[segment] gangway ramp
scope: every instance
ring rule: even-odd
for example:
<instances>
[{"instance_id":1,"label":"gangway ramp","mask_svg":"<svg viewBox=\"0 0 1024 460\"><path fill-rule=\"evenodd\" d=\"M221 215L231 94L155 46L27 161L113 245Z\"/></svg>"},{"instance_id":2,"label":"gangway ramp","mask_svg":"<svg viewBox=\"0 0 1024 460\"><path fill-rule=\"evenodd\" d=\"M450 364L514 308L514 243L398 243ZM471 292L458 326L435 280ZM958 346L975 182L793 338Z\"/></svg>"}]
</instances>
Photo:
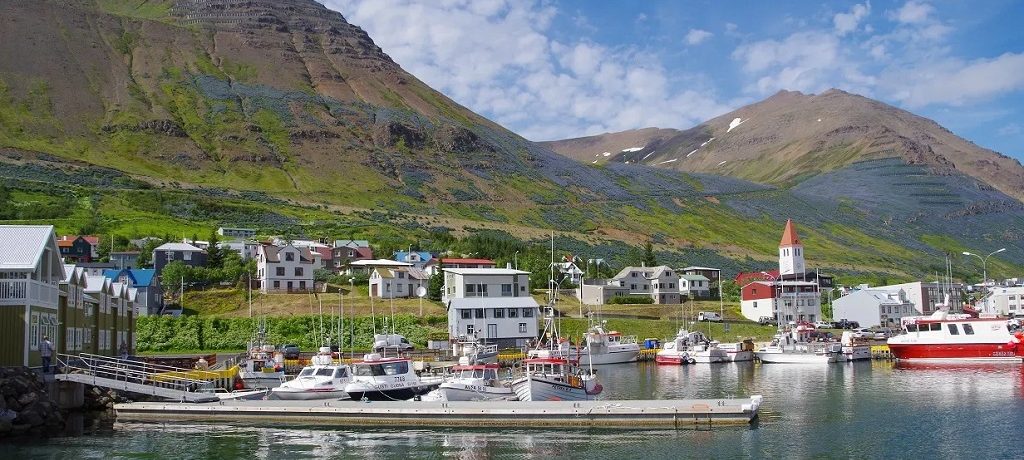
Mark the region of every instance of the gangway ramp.
<instances>
[{"instance_id":1,"label":"gangway ramp","mask_svg":"<svg viewBox=\"0 0 1024 460\"><path fill-rule=\"evenodd\" d=\"M224 370L219 372L176 368L168 366L157 365L129 359L122 359L89 354L72 355L58 354L57 363L64 373L54 375L55 380L73 382L183 402L196 403L218 401L218 396L213 393L218 378L223 378Z\"/></svg>"}]
</instances>

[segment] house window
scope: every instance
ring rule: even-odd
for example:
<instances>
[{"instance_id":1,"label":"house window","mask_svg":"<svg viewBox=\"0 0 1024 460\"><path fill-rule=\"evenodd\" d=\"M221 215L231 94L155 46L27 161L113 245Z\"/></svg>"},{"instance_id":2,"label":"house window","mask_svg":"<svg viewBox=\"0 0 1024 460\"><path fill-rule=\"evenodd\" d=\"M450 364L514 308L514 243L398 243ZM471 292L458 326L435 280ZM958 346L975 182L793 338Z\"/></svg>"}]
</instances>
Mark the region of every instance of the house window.
<instances>
[{"instance_id":1,"label":"house window","mask_svg":"<svg viewBox=\"0 0 1024 460\"><path fill-rule=\"evenodd\" d=\"M523 308L523 317L526 318L532 318L534 315L534 310L531 308Z\"/></svg>"},{"instance_id":2,"label":"house window","mask_svg":"<svg viewBox=\"0 0 1024 460\"><path fill-rule=\"evenodd\" d=\"M279 289L280 287L280 281L274 281L273 284L273 288L275 289Z\"/></svg>"},{"instance_id":3,"label":"house window","mask_svg":"<svg viewBox=\"0 0 1024 460\"><path fill-rule=\"evenodd\" d=\"M753 304L753 308L757 308L757 301L754 301Z\"/></svg>"},{"instance_id":4,"label":"house window","mask_svg":"<svg viewBox=\"0 0 1024 460\"><path fill-rule=\"evenodd\" d=\"M301 289L305 289L306 285L305 286L305 281L299 281L299 288Z\"/></svg>"},{"instance_id":5,"label":"house window","mask_svg":"<svg viewBox=\"0 0 1024 460\"><path fill-rule=\"evenodd\" d=\"M479 284L477 286L477 290L478 294L482 297L486 297L488 294L487 284Z\"/></svg>"},{"instance_id":6,"label":"house window","mask_svg":"<svg viewBox=\"0 0 1024 460\"><path fill-rule=\"evenodd\" d=\"M670 289L674 289L675 287L675 283L669 283L669 287Z\"/></svg>"},{"instance_id":7,"label":"house window","mask_svg":"<svg viewBox=\"0 0 1024 460\"><path fill-rule=\"evenodd\" d=\"M485 317L484 309L480 308L476 308L478 309L474 309L475 318L480 319L486 318Z\"/></svg>"},{"instance_id":8,"label":"house window","mask_svg":"<svg viewBox=\"0 0 1024 460\"><path fill-rule=\"evenodd\" d=\"M466 284L465 287L465 293L467 297L474 296L475 296L476 290L476 285L474 284Z\"/></svg>"},{"instance_id":9,"label":"house window","mask_svg":"<svg viewBox=\"0 0 1024 460\"><path fill-rule=\"evenodd\" d=\"M467 335L473 335L475 331L474 325L472 324L468 324L466 327L466 331Z\"/></svg>"},{"instance_id":10,"label":"house window","mask_svg":"<svg viewBox=\"0 0 1024 460\"><path fill-rule=\"evenodd\" d=\"M187 261L191 261L192 259L192 253L190 252L184 252L183 255L183 260Z\"/></svg>"},{"instance_id":11,"label":"house window","mask_svg":"<svg viewBox=\"0 0 1024 460\"><path fill-rule=\"evenodd\" d=\"M276 268L275 272L277 276L285 276L285 267L276 267Z\"/></svg>"},{"instance_id":12,"label":"house window","mask_svg":"<svg viewBox=\"0 0 1024 460\"><path fill-rule=\"evenodd\" d=\"M494 319L495 318L504 318L505 316L505 309L503 308L498 308L494 309L492 314Z\"/></svg>"},{"instance_id":13,"label":"house window","mask_svg":"<svg viewBox=\"0 0 1024 460\"><path fill-rule=\"evenodd\" d=\"M519 310L516 308L509 308L508 311L508 317L511 318L517 318L519 315Z\"/></svg>"},{"instance_id":14,"label":"house window","mask_svg":"<svg viewBox=\"0 0 1024 460\"><path fill-rule=\"evenodd\" d=\"M519 323L519 333L527 333L527 323Z\"/></svg>"},{"instance_id":15,"label":"house window","mask_svg":"<svg viewBox=\"0 0 1024 460\"><path fill-rule=\"evenodd\" d=\"M294 275L297 276L303 276L303 268L301 267L296 267L294 270Z\"/></svg>"},{"instance_id":16,"label":"house window","mask_svg":"<svg viewBox=\"0 0 1024 460\"><path fill-rule=\"evenodd\" d=\"M512 284L502 284L501 287L501 296L505 297L509 297L512 296L513 291L512 286Z\"/></svg>"},{"instance_id":17,"label":"house window","mask_svg":"<svg viewBox=\"0 0 1024 460\"><path fill-rule=\"evenodd\" d=\"M33 352L39 350L40 336L40 316L38 312L33 312L30 317L30 348Z\"/></svg>"},{"instance_id":18,"label":"house window","mask_svg":"<svg viewBox=\"0 0 1024 460\"><path fill-rule=\"evenodd\" d=\"M460 312L461 319L472 319L472 310L468 309L461 309Z\"/></svg>"},{"instance_id":19,"label":"house window","mask_svg":"<svg viewBox=\"0 0 1024 460\"><path fill-rule=\"evenodd\" d=\"M288 261L294 261L295 259L295 254L291 252L286 252L285 255L285 260Z\"/></svg>"},{"instance_id":20,"label":"house window","mask_svg":"<svg viewBox=\"0 0 1024 460\"><path fill-rule=\"evenodd\" d=\"M631 290L636 290L636 286L638 285L635 284L631 284L630 287Z\"/></svg>"},{"instance_id":21,"label":"house window","mask_svg":"<svg viewBox=\"0 0 1024 460\"><path fill-rule=\"evenodd\" d=\"M405 279L405 272L398 272L398 278L401 279Z\"/></svg>"}]
</instances>

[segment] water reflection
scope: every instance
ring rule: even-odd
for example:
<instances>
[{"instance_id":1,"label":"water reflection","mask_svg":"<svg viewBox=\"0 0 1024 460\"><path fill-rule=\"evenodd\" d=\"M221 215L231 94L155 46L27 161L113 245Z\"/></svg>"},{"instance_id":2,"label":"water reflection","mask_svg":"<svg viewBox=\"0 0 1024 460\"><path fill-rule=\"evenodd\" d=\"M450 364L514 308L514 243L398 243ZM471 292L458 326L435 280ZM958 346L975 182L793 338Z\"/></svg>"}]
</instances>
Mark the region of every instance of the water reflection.
<instances>
[{"instance_id":1,"label":"water reflection","mask_svg":"<svg viewBox=\"0 0 1024 460\"><path fill-rule=\"evenodd\" d=\"M600 367L605 399L647 399L716 398L760 394L766 396L759 422L749 427L702 430L447 429L335 428L290 428L273 425L238 427L209 424L153 424L121 423L95 434L14 445L11 458L30 456L109 458L143 455L158 458L441 458L471 459L497 457L529 458L572 457L618 458L741 457L957 457L971 455L981 446L986 457L1018 457L1020 452L1011 440L1024 436L1019 419L1024 412L1024 367L1016 364L897 364L881 360L827 365L756 365L748 362L717 365L661 366L649 363Z\"/></svg>"}]
</instances>

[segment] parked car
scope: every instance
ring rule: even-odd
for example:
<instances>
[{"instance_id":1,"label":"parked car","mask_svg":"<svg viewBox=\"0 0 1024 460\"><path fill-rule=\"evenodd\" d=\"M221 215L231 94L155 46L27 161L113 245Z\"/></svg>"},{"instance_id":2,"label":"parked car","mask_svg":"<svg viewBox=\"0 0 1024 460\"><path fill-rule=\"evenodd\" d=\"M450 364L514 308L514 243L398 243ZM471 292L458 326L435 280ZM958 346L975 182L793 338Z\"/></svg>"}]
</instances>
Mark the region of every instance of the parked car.
<instances>
[{"instance_id":1,"label":"parked car","mask_svg":"<svg viewBox=\"0 0 1024 460\"><path fill-rule=\"evenodd\" d=\"M835 328L835 324L831 322L825 321L819 321L814 323L815 328L818 329L830 329Z\"/></svg>"},{"instance_id":2,"label":"parked car","mask_svg":"<svg viewBox=\"0 0 1024 460\"><path fill-rule=\"evenodd\" d=\"M846 319L841 319L835 324L836 328L843 329L857 329L860 327L858 322L854 321L850 321Z\"/></svg>"},{"instance_id":3,"label":"parked car","mask_svg":"<svg viewBox=\"0 0 1024 460\"><path fill-rule=\"evenodd\" d=\"M286 344L281 347L281 351L285 359L298 359L300 355L300 349L297 345L293 344Z\"/></svg>"},{"instance_id":4,"label":"parked car","mask_svg":"<svg viewBox=\"0 0 1024 460\"><path fill-rule=\"evenodd\" d=\"M861 328L853 330L853 337L856 338L869 339L873 339L875 333L869 329L865 328Z\"/></svg>"},{"instance_id":5,"label":"parked car","mask_svg":"<svg viewBox=\"0 0 1024 460\"><path fill-rule=\"evenodd\" d=\"M881 327L873 329L874 333L873 338L877 340L885 340L895 334L892 328L884 327Z\"/></svg>"},{"instance_id":6,"label":"parked car","mask_svg":"<svg viewBox=\"0 0 1024 460\"><path fill-rule=\"evenodd\" d=\"M777 324L776 320L772 317L768 316L763 316L759 318L758 323L761 325L773 325L773 326L777 325Z\"/></svg>"},{"instance_id":7,"label":"parked car","mask_svg":"<svg viewBox=\"0 0 1024 460\"><path fill-rule=\"evenodd\" d=\"M722 321L722 317L719 313L702 311L698 315L698 321L705 321L720 322Z\"/></svg>"}]
</instances>

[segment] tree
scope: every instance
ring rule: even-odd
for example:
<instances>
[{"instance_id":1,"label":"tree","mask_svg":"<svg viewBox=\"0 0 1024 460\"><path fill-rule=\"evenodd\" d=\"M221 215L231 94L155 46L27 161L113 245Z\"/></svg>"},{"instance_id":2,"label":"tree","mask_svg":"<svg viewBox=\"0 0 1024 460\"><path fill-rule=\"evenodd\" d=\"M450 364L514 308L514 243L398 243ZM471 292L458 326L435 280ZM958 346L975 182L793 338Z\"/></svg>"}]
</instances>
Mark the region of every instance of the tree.
<instances>
[{"instance_id":1,"label":"tree","mask_svg":"<svg viewBox=\"0 0 1024 460\"><path fill-rule=\"evenodd\" d=\"M442 293L444 285L444 276L442 270L439 270L430 277L428 287L428 297L430 300L439 301L442 299Z\"/></svg>"},{"instance_id":2,"label":"tree","mask_svg":"<svg viewBox=\"0 0 1024 460\"><path fill-rule=\"evenodd\" d=\"M646 267L652 267L657 266L657 260L653 248L651 241L647 241L644 246L643 250L642 261Z\"/></svg>"},{"instance_id":3,"label":"tree","mask_svg":"<svg viewBox=\"0 0 1024 460\"><path fill-rule=\"evenodd\" d=\"M151 266L152 262L152 253L156 248L164 243L164 240L156 239L147 239L140 249L140 253L138 261L139 267Z\"/></svg>"},{"instance_id":4,"label":"tree","mask_svg":"<svg viewBox=\"0 0 1024 460\"><path fill-rule=\"evenodd\" d=\"M189 278L189 267L179 260L176 260L164 266L160 274L161 279L160 281L164 292L171 294L171 298L174 298L174 293L177 293L183 281Z\"/></svg>"},{"instance_id":5,"label":"tree","mask_svg":"<svg viewBox=\"0 0 1024 460\"><path fill-rule=\"evenodd\" d=\"M207 248L207 259L206 266L212 269L217 269L223 267L225 254L225 250L219 246L219 241L217 231L212 230L209 239L209 244Z\"/></svg>"}]
</instances>

